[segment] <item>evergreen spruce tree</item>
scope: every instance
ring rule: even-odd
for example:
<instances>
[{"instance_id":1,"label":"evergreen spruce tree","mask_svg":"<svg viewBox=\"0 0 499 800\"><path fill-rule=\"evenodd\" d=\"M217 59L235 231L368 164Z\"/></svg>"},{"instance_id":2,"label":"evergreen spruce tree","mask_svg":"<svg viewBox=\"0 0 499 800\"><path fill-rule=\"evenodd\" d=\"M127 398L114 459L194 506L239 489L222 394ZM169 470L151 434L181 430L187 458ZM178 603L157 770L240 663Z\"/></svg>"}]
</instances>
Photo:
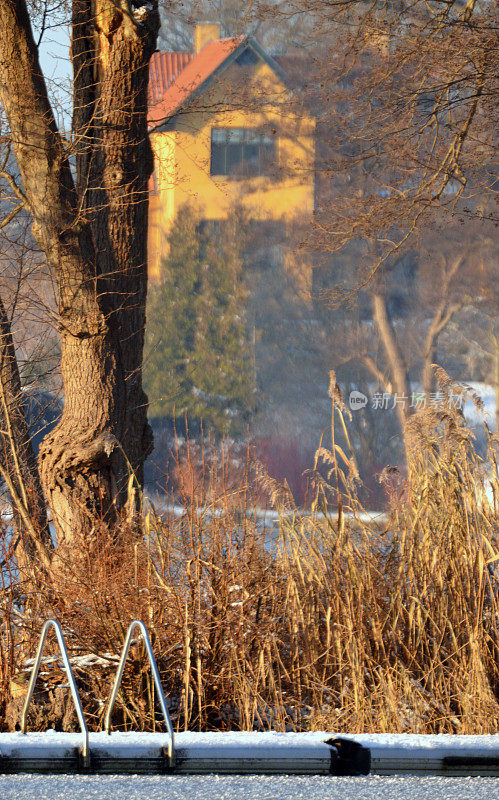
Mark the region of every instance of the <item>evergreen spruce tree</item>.
<instances>
[{"instance_id":1,"label":"evergreen spruce tree","mask_svg":"<svg viewBox=\"0 0 499 800\"><path fill-rule=\"evenodd\" d=\"M189 423L203 423L204 427L215 432L236 434L242 430L253 409L254 393L251 350L246 327L246 309L247 293L243 273L242 255L244 223L241 214L235 213L226 221L201 225L194 208L185 207L178 216L170 237L170 252L163 265L161 282L150 290L148 306L146 335L147 339L145 378L152 416L167 418L183 418L186 413Z\"/></svg>"}]
</instances>

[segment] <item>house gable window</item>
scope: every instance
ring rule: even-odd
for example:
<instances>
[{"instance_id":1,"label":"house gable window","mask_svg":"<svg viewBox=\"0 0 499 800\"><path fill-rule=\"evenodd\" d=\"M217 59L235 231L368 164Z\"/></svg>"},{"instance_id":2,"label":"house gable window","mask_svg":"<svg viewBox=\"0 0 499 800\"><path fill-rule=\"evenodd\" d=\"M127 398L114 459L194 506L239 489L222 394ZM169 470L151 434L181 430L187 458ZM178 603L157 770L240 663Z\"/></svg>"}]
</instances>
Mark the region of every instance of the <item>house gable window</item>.
<instances>
[{"instance_id":1,"label":"house gable window","mask_svg":"<svg viewBox=\"0 0 499 800\"><path fill-rule=\"evenodd\" d=\"M211 128L211 151L210 174L238 177L249 177L269 174L276 161L276 137L250 129L238 128Z\"/></svg>"}]
</instances>

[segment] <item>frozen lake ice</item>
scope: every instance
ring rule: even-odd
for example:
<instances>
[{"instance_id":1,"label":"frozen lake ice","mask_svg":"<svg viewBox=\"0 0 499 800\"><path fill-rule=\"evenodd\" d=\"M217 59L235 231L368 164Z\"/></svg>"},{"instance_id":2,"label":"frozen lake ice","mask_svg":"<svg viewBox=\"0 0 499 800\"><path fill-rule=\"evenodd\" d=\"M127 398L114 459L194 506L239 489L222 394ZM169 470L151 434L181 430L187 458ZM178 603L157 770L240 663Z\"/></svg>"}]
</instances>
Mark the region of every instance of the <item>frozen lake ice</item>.
<instances>
[{"instance_id":1,"label":"frozen lake ice","mask_svg":"<svg viewBox=\"0 0 499 800\"><path fill-rule=\"evenodd\" d=\"M0 797L4 800L499 800L499 779L395 776L385 777L372 776L359 778L304 776L227 776L213 775L191 776L132 776L32 775L0 775Z\"/></svg>"}]
</instances>

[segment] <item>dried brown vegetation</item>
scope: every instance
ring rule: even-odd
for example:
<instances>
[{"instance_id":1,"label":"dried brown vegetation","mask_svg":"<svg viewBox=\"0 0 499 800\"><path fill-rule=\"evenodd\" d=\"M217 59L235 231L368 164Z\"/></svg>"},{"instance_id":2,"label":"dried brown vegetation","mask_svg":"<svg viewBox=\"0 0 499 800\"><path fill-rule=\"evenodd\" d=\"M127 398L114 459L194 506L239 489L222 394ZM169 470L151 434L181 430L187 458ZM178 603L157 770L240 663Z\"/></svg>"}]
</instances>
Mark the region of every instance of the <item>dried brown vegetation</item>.
<instances>
[{"instance_id":1,"label":"dried brown vegetation","mask_svg":"<svg viewBox=\"0 0 499 800\"><path fill-rule=\"evenodd\" d=\"M99 728L125 629L132 618L141 618L149 627L175 725L180 729L324 729L354 732L362 731L496 733L499 723L498 483L494 455L498 437L490 437L490 462L481 462L472 449L471 435L455 410L418 411L408 423L411 458L407 480L398 477L389 520L382 532L367 521L356 499L352 459L333 442L329 449L323 440L315 468L315 503L309 515L296 508L288 491L266 475L265 482L280 513L275 529L262 527L252 508L250 471L241 471L238 487L224 479L228 455L217 463L212 460L188 479L189 461L181 465L186 491L176 498L177 508L160 515L151 510L144 519L140 537L124 525L118 548L103 539L93 557L82 563L80 574L66 575L66 584L56 600L40 593L30 617L22 613L23 589L9 570L9 553L4 554L0 683L5 698L11 677L34 650L41 619L52 614L63 621L90 725ZM151 711L154 699L151 676L139 644L132 654L123 689L126 704L117 710L114 724L147 729L161 724ZM340 397L334 398L336 416L342 413ZM331 470L327 481L318 461ZM449 386L440 375L441 391Z\"/></svg>"}]
</instances>

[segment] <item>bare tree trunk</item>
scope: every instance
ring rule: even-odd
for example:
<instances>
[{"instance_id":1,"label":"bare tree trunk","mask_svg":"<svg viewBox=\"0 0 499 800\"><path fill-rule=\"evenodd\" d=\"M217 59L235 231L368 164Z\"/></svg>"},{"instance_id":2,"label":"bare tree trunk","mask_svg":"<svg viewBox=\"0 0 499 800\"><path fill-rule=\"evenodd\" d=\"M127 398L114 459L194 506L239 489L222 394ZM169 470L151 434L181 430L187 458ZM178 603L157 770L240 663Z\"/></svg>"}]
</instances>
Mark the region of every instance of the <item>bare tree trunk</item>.
<instances>
[{"instance_id":1,"label":"bare tree trunk","mask_svg":"<svg viewBox=\"0 0 499 800\"><path fill-rule=\"evenodd\" d=\"M427 331L423 353L422 387L426 397L433 391L434 383L434 375L433 366L435 362L439 336L449 323L455 313L463 307L463 301L456 301L452 302L449 298L450 287L452 282L465 260L465 256L460 254L452 263L448 269L444 263L442 275L442 281L440 289L441 300L436 309L432 320Z\"/></svg>"},{"instance_id":2,"label":"bare tree trunk","mask_svg":"<svg viewBox=\"0 0 499 800\"><path fill-rule=\"evenodd\" d=\"M422 381L423 391L426 397L433 391L434 385L434 373L433 366L435 362L439 335L444 329L450 321L453 315L462 307L462 303L449 304L444 300L438 307L427 331L423 356L423 364Z\"/></svg>"},{"instance_id":3,"label":"bare tree trunk","mask_svg":"<svg viewBox=\"0 0 499 800\"><path fill-rule=\"evenodd\" d=\"M147 398L142 387L142 368L147 280L147 234L148 180L153 168L153 159L147 131L147 105L148 63L155 46L156 27L147 35L137 35L138 29L106 0L75 0L73 7L73 37L72 52L75 92L73 131L77 144L78 192L88 213L97 250L98 271L105 278L108 294L114 298L113 316L118 334L125 392L123 429L120 441L128 464L141 485L143 478L143 462L152 449L152 432L147 421ZM96 28L92 24L96 13L100 22Z\"/></svg>"},{"instance_id":4,"label":"bare tree trunk","mask_svg":"<svg viewBox=\"0 0 499 800\"><path fill-rule=\"evenodd\" d=\"M135 18L127 2L75 0L73 18L73 47L77 180L74 184L67 156L50 107L24 0L0 0L0 13L5 34L0 39L0 94L10 128L36 237L56 278L62 343L61 368L66 398L61 422L43 442L40 453L40 475L61 543L73 546L75 539L87 538L99 519L106 527L114 524L117 510L125 503L128 463L141 480L144 461L153 442L146 419L147 399L142 390L141 372L146 288L147 181L152 168L146 125L147 64L155 46L158 24L157 3L148 3Z\"/></svg>"},{"instance_id":5,"label":"bare tree trunk","mask_svg":"<svg viewBox=\"0 0 499 800\"><path fill-rule=\"evenodd\" d=\"M406 419L411 414L410 403L410 383L406 363L397 341L395 332L389 318L385 296L379 293L372 293L373 314L380 336L389 366L393 391L402 402L397 403L397 410L401 426L404 432Z\"/></svg>"},{"instance_id":6,"label":"bare tree trunk","mask_svg":"<svg viewBox=\"0 0 499 800\"><path fill-rule=\"evenodd\" d=\"M423 365L422 380L423 395L427 398L433 390L434 384L434 373L433 366L436 360L437 344L437 336L430 342L429 342L425 350Z\"/></svg>"},{"instance_id":7,"label":"bare tree trunk","mask_svg":"<svg viewBox=\"0 0 499 800\"><path fill-rule=\"evenodd\" d=\"M406 422L412 411L410 401L410 383L406 363L397 341L395 332L389 318L385 295L374 292L372 298L373 316L377 326L388 364L389 370L391 389L396 396L396 407L401 431L407 467L411 459L406 436ZM369 360L365 361L366 365L370 367Z\"/></svg>"},{"instance_id":8,"label":"bare tree trunk","mask_svg":"<svg viewBox=\"0 0 499 800\"><path fill-rule=\"evenodd\" d=\"M30 573L40 564L46 570L49 566L54 549L49 530L45 503L39 477L37 464L24 409L20 377L9 322L2 300L0 298L0 416L2 431L2 450L0 454L0 470L11 496L17 542L15 550L20 571Z\"/></svg>"}]
</instances>

